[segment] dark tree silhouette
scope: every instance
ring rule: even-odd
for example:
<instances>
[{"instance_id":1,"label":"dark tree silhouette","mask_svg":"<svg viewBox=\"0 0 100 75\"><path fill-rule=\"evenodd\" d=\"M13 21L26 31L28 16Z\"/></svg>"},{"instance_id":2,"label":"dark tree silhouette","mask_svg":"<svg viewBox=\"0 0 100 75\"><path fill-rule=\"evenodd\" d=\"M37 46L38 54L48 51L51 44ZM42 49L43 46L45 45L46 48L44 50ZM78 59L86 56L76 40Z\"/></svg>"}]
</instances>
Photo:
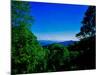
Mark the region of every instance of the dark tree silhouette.
<instances>
[{"instance_id":1,"label":"dark tree silhouette","mask_svg":"<svg viewBox=\"0 0 100 75\"><path fill-rule=\"evenodd\" d=\"M86 12L82 22L82 26L79 33L77 35L76 33L76 38L77 36L80 40L75 47L81 52L81 56L77 59L77 63L80 65L80 69L95 69L96 66L95 61L96 63L95 58L95 53L96 53L95 49L96 51L95 47L96 37L95 39L96 35L96 7L94 6L89 6Z\"/></svg>"},{"instance_id":2,"label":"dark tree silhouette","mask_svg":"<svg viewBox=\"0 0 100 75\"><path fill-rule=\"evenodd\" d=\"M96 17L95 19L96 11L96 7L94 6L89 6L86 12L82 22L82 26L79 33L75 35L77 36L75 37L79 37L81 39L89 37L95 36L96 28Z\"/></svg>"}]
</instances>

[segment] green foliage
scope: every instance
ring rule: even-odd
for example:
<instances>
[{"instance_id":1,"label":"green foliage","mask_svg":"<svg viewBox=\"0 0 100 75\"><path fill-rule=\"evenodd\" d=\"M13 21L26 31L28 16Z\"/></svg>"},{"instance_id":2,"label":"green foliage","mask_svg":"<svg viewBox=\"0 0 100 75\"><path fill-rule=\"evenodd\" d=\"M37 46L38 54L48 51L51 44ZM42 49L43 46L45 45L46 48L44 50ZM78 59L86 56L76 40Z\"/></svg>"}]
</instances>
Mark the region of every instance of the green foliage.
<instances>
[{"instance_id":1,"label":"green foliage","mask_svg":"<svg viewBox=\"0 0 100 75\"><path fill-rule=\"evenodd\" d=\"M86 39L83 39L77 42L72 45L68 46L67 47L60 44L55 43L47 46L42 47L38 42L36 36L31 32L30 27L31 26L33 21L33 17L31 16L30 15L29 10L30 12L30 7L29 3L20 1L12 1L12 7L11 5L12 11L12 42L11 57L12 67L11 65L12 70L12 74L18 74L31 73L44 72L59 71L70 70L83 69L88 68L92 68L96 67L94 65L95 48L94 43L95 45L95 37L93 36L92 35L95 35L95 23L94 19L95 19L93 14L95 14L95 8L90 6L85 14L85 19L84 17L82 24L83 22L83 28L82 26L80 33L76 35L82 37ZM90 35L89 38L85 38L85 37L90 34L91 32L91 37ZM91 29L86 28L89 26ZM90 19L90 18L93 18L93 21ZM82 63L85 61L87 61L86 63ZM91 25L90 23L89 25L90 21L91 20ZM84 29L85 27L85 31ZM88 33L87 31L88 29ZM88 17L89 16L89 19ZM80 34L81 33L83 34Z\"/></svg>"},{"instance_id":2,"label":"green foliage","mask_svg":"<svg viewBox=\"0 0 100 75\"><path fill-rule=\"evenodd\" d=\"M11 12L11 16L12 20L11 18L12 22L12 26L17 26L21 23L24 23L28 25L26 25L27 27L31 26L31 25L33 22L33 18L30 14L30 6L28 2L18 1L11 1L11 9L12 7Z\"/></svg>"},{"instance_id":3,"label":"green foliage","mask_svg":"<svg viewBox=\"0 0 100 75\"><path fill-rule=\"evenodd\" d=\"M47 71L55 71L60 70L63 65L64 67L65 62L69 62L70 60L69 52L67 48L64 46L60 44L55 44L57 43L53 44L52 44L45 48L48 48L49 52L48 53L48 58L47 67L48 67Z\"/></svg>"},{"instance_id":4,"label":"green foliage","mask_svg":"<svg viewBox=\"0 0 100 75\"><path fill-rule=\"evenodd\" d=\"M37 65L44 59L45 55L45 51L43 49L38 43L35 36L34 36L32 32L31 34L31 30L30 32L27 28L25 28L22 26L18 26L13 28L12 29L12 37L13 35L12 40L12 65L13 63L12 68L13 68L12 70L14 69L13 66L16 65L17 65L15 68L16 69L18 70L18 73L21 73L34 72L36 68L35 66ZM20 66L25 65L22 67ZM18 66L20 67L18 68L17 66Z\"/></svg>"},{"instance_id":5,"label":"green foliage","mask_svg":"<svg viewBox=\"0 0 100 75\"><path fill-rule=\"evenodd\" d=\"M75 58L79 57L80 54L79 51L70 51L70 55L71 59L75 59Z\"/></svg>"},{"instance_id":6,"label":"green foliage","mask_svg":"<svg viewBox=\"0 0 100 75\"><path fill-rule=\"evenodd\" d=\"M29 14L29 4L25 2L13 1L12 2L12 55L11 53L12 59L11 57L12 63L12 74L23 73L29 73L41 71L41 65L45 62L43 61L46 55L46 52L44 50L39 44L36 37L35 36L30 30L29 28L29 24L30 26L32 22L29 21L33 20L30 18L32 18ZM40 67L36 67L38 66L40 65Z\"/></svg>"}]
</instances>

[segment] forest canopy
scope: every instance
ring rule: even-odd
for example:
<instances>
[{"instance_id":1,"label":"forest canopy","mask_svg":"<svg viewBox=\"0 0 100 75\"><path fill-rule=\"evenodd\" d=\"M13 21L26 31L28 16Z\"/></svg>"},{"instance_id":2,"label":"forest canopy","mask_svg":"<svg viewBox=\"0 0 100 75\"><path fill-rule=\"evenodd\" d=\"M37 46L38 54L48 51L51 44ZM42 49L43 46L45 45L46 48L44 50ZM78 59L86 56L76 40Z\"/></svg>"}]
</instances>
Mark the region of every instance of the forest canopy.
<instances>
[{"instance_id":1,"label":"forest canopy","mask_svg":"<svg viewBox=\"0 0 100 75\"><path fill-rule=\"evenodd\" d=\"M11 41L12 45L11 52L11 74L21 74L32 73L49 72L64 71L77 70L94 69L96 68L95 59L95 53L96 29L95 16L96 18L96 7L94 6L89 6L87 10L84 14L84 15L83 19L81 23L82 25L79 33L75 34L79 39L79 41L77 41L74 43L70 45L66 46L63 45L58 43L54 43L46 46L41 46L37 39L37 38L31 30L31 27L33 23L36 19L35 17L30 15L30 7L31 9L29 2L17 1L11 1L11 5L12 13L11 17L12 25L12 36Z\"/></svg>"}]
</instances>

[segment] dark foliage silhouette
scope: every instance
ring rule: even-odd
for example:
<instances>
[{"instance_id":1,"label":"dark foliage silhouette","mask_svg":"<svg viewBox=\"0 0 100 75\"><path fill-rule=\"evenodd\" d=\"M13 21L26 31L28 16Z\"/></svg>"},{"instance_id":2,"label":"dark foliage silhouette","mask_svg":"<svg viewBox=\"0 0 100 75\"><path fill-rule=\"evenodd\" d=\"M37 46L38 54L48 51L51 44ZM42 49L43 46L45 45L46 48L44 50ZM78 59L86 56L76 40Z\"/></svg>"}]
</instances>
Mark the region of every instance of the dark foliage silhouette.
<instances>
[{"instance_id":1,"label":"dark foliage silhouette","mask_svg":"<svg viewBox=\"0 0 100 75\"><path fill-rule=\"evenodd\" d=\"M88 7L88 8L86 12L82 22L82 26L79 33L75 35L77 36L75 37L77 37L81 40L79 42L75 43L75 44L70 46L69 48L68 46L69 50L71 50L75 51L76 50L80 52L81 56L76 59L75 62L77 64L79 64L81 70L82 69L95 69L96 67L96 62L95 64L96 60L95 57L96 59L96 51L94 50L96 50L95 46L96 42L96 24L95 19L96 21L96 15L95 17L96 13L96 7L95 6L92 6Z\"/></svg>"}]
</instances>

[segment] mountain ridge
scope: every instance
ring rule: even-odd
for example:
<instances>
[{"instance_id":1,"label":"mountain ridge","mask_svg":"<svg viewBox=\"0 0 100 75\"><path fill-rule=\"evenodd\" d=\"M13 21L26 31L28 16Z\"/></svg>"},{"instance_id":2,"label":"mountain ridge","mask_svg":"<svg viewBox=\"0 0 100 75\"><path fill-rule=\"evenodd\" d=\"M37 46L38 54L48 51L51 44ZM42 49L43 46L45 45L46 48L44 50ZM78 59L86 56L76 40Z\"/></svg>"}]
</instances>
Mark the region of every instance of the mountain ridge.
<instances>
[{"instance_id":1,"label":"mountain ridge","mask_svg":"<svg viewBox=\"0 0 100 75\"><path fill-rule=\"evenodd\" d=\"M45 46L55 43L61 44L65 46L67 46L72 44L77 41L73 40L62 41L50 40L38 40L40 45Z\"/></svg>"}]
</instances>

